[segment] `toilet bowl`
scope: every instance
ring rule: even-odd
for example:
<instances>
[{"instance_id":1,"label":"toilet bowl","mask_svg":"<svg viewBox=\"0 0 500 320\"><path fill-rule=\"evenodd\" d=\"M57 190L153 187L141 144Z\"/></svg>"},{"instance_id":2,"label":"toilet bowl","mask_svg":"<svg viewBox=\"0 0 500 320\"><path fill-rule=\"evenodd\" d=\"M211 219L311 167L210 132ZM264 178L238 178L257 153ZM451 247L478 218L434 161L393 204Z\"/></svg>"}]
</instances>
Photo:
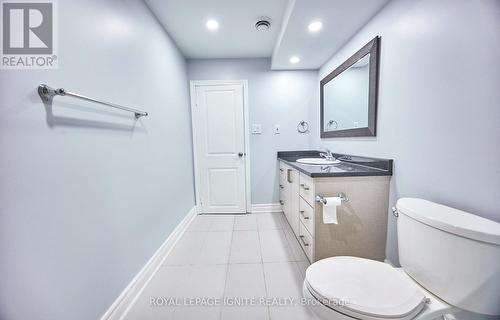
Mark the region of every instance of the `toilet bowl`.
<instances>
[{"instance_id":1,"label":"toilet bowl","mask_svg":"<svg viewBox=\"0 0 500 320\"><path fill-rule=\"evenodd\" d=\"M402 320L417 319L421 320L434 319L442 315L454 313L457 309L434 296L419 285L400 268L395 268L385 263L362 258L341 256L321 260L311 266L307 271L303 286L303 295L311 301L310 306L321 319L341 320L354 319L385 319Z\"/></svg>"},{"instance_id":2,"label":"toilet bowl","mask_svg":"<svg viewBox=\"0 0 500 320\"><path fill-rule=\"evenodd\" d=\"M398 220L398 239L401 268L396 268L386 263L357 257L341 256L328 258L315 262L307 269L303 287L303 294L313 312L322 319L339 320L357 319L376 320L388 319L395 320L417 319L422 320L435 319L447 314L453 314L461 309L489 315L500 315L500 291L500 224L468 213L420 199L404 198L397 202Z\"/></svg>"}]
</instances>

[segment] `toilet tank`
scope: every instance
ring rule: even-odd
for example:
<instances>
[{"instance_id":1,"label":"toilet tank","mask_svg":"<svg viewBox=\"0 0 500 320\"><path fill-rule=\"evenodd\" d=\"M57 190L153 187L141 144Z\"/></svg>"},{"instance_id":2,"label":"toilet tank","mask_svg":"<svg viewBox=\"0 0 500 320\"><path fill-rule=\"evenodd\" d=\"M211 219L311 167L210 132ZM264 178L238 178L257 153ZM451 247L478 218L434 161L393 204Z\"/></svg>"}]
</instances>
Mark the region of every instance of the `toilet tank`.
<instances>
[{"instance_id":1,"label":"toilet tank","mask_svg":"<svg viewBox=\"0 0 500 320\"><path fill-rule=\"evenodd\" d=\"M492 315L500 315L500 223L496 222L462 211L421 199L409 198L403 198L398 200L396 207L399 213L397 227L400 264L406 272L410 276L422 286L444 301L458 308L478 313Z\"/></svg>"}]
</instances>

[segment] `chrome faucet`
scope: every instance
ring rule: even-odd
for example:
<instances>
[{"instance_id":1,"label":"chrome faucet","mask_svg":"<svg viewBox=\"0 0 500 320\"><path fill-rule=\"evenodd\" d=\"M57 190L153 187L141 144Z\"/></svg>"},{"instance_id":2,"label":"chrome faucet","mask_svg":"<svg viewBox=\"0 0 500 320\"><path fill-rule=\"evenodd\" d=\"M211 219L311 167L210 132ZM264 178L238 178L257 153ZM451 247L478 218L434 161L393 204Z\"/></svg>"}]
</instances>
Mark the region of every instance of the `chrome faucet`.
<instances>
[{"instance_id":1,"label":"chrome faucet","mask_svg":"<svg viewBox=\"0 0 500 320\"><path fill-rule=\"evenodd\" d=\"M331 151L327 149L322 149L320 150L325 152L320 152L320 157L325 158L327 160L333 161L336 160Z\"/></svg>"}]
</instances>

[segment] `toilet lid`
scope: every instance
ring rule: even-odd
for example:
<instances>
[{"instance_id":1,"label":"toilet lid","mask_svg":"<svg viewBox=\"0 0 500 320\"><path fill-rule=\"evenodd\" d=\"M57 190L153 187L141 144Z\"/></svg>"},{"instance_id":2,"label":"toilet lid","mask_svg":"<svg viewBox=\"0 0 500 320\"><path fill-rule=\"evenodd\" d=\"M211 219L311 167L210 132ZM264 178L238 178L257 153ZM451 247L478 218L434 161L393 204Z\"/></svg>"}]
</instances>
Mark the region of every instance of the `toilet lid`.
<instances>
[{"instance_id":1,"label":"toilet lid","mask_svg":"<svg viewBox=\"0 0 500 320\"><path fill-rule=\"evenodd\" d=\"M314 263L306 270L306 284L313 295L323 303L338 311L361 318L381 318L406 319L410 315L412 317L421 311L425 304L425 297L422 291L409 277L388 264L372 260L354 257L341 256L324 259Z\"/></svg>"}]
</instances>

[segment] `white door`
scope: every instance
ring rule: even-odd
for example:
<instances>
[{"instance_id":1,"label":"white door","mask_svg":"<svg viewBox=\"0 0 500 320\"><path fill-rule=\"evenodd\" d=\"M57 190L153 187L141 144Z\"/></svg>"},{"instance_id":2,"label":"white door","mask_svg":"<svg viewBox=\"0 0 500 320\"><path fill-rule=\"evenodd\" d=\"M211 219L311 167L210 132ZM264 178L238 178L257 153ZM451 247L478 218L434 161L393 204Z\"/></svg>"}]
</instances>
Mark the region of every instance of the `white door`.
<instances>
[{"instance_id":1,"label":"white door","mask_svg":"<svg viewBox=\"0 0 500 320\"><path fill-rule=\"evenodd\" d=\"M244 84L222 84L218 85L202 84L194 84L194 103L192 107L193 127L197 182L197 195L200 211L204 213L246 213L246 173L244 91Z\"/></svg>"}]
</instances>

